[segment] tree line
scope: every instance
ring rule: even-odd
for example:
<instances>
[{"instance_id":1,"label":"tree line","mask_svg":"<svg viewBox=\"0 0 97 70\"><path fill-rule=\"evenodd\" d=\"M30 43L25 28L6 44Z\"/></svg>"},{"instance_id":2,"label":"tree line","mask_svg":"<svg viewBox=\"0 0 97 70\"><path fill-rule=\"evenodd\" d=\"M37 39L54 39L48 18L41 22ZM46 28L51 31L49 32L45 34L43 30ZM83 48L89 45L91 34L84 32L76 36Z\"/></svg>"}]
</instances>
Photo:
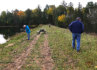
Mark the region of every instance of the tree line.
<instances>
[{"instance_id":1,"label":"tree line","mask_svg":"<svg viewBox=\"0 0 97 70\"><path fill-rule=\"evenodd\" d=\"M83 23L84 23L86 33L87 32L97 32L97 28L96 30L97 26L97 3L89 2L87 3L86 7L82 7L82 4L79 3L77 8L75 8L74 9L73 4L71 1L68 5L64 0L62 3L62 4L57 7L54 5L46 5L46 6L43 11L41 9L39 5L36 9L31 10L33 9L28 9L24 11L19 10L17 9L11 12L7 11L2 11L1 15L0 16L0 26L11 26L22 27L24 24L29 25L33 27L38 26L40 24L50 24L64 28L67 28L70 23L76 19L76 17L81 17Z\"/></svg>"}]
</instances>

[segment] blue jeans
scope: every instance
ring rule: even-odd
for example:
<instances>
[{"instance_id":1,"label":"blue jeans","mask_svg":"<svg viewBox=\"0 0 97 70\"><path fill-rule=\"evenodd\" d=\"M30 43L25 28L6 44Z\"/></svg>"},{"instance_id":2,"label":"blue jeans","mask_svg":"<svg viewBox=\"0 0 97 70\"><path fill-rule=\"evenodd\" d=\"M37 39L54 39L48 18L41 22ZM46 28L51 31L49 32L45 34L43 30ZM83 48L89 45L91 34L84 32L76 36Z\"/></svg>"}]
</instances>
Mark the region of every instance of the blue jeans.
<instances>
[{"instance_id":1,"label":"blue jeans","mask_svg":"<svg viewBox=\"0 0 97 70\"><path fill-rule=\"evenodd\" d=\"M27 33L28 39L29 41L30 39L30 33Z\"/></svg>"},{"instance_id":2,"label":"blue jeans","mask_svg":"<svg viewBox=\"0 0 97 70\"><path fill-rule=\"evenodd\" d=\"M80 49L80 44L81 34L77 33L72 33L72 38L73 36L72 43L72 47L75 48L75 40L77 40L77 47L76 48L78 52Z\"/></svg>"}]
</instances>

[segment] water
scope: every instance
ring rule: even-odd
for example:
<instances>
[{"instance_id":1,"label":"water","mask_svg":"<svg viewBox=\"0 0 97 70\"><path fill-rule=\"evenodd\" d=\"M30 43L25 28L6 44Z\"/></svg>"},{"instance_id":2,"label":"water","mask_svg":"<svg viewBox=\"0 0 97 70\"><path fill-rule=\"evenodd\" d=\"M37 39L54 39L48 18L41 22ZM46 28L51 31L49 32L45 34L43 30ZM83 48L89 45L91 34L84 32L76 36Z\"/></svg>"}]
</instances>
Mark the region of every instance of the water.
<instances>
[{"instance_id":1,"label":"water","mask_svg":"<svg viewBox=\"0 0 97 70\"><path fill-rule=\"evenodd\" d=\"M0 34L0 44L3 44L7 42L7 39L4 38L4 35Z\"/></svg>"},{"instance_id":2,"label":"water","mask_svg":"<svg viewBox=\"0 0 97 70\"><path fill-rule=\"evenodd\" d=\"M20 28L12 27L0 27L0 44L2 44L6 43L9 38L10 40L10 37L14 35L19 32L20 32Z\"/></svg>"}]
</instances>

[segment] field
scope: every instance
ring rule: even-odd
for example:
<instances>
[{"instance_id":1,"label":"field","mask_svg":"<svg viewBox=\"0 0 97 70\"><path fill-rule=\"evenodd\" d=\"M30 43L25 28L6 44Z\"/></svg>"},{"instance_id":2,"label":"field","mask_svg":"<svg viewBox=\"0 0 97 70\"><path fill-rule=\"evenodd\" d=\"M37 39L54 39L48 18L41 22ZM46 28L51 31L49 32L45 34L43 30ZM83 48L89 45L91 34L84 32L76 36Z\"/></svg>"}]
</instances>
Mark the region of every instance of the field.
<instances>
[{"instance_id":1,"label":"field","mask_svg":"<svg viewBox=\"0 0 97 70\"><path fill-rule=\"evenodd\" d=\"M0 70L96 70L97 62L97 35L95 34L91 34L83 33L81 37L81 48L80 52L76 52L76 49L72 49L72 36L71 32L67 29L65 29L53 26L49 27L48 25L44 25L42 26L38 26L38 27L31 30L31 40L28 41L26 37L26 33L25 32L19 33L10 38L10 41L2 45L0 45ZM38 35L35 33L42 28L44 29L48 32L45 34L42 33Z\"/></svg>"}]
</instances>

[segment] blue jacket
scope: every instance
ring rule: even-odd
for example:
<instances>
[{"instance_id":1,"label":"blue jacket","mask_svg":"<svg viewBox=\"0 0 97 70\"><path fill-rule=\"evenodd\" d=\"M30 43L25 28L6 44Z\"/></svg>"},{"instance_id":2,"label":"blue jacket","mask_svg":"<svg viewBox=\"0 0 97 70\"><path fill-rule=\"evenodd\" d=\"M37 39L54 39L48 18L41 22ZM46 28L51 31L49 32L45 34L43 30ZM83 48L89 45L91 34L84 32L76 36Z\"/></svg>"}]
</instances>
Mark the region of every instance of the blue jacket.
<instances>
[{"instance_id":1,"label":"blue jacket","mask_svg":"<svg viewBox=\"0 0 97 70\"><path fill-rule=\"evenodd\" d=\"M30 33L31 32L29 26L27 24L25 28L26 32L26 33Z\"/></svg>"},{"instance_id":2,"label":"blue jacket","mask_svg":"<svg viewBox=\"0 0 97 70\"><path fill-rule=\"evenodd\" d=\"M81 21L77 20L75 21L73 21L70 25L69 23L69 28L72 33L83 33L84 29L84 25Z\"/></svg>"}]
</instances>

